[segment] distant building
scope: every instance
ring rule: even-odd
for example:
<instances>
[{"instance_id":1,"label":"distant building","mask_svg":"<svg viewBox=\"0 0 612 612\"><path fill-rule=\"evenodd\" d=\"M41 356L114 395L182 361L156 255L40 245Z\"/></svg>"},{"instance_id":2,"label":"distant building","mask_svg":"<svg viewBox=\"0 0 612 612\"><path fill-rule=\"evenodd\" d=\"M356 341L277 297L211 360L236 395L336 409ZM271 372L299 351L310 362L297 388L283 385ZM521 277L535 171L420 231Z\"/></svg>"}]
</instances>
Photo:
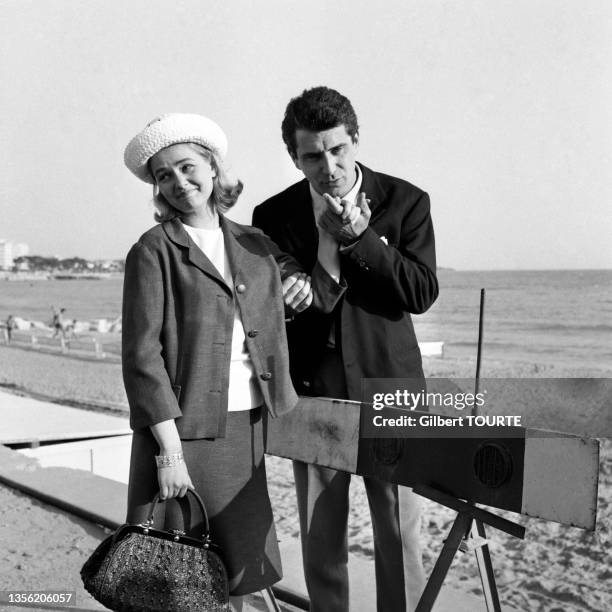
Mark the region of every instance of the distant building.
<instances>
[{"instance_id":1,"label":"distant building","mask_svg":"<svg viewBox=\"0 0 612 612\"><path fill-rule=\"evenodd\" d=\"M0 269L9 270L13 268L14 260L19 257L28 255L29 251L29 246L24 243L14 243L8 240L0 239Z\"/></svg>"},{"instance_id":2,"label":"distant building","mask_svg":"<svg viewBox=\"0 0 612 612\"><path fill-rule=\"evenodd\" d=\"M0 240L0 269L8 270L12 268L13 262L13 243L7 240Z\"/></svg>"}]
</instances>

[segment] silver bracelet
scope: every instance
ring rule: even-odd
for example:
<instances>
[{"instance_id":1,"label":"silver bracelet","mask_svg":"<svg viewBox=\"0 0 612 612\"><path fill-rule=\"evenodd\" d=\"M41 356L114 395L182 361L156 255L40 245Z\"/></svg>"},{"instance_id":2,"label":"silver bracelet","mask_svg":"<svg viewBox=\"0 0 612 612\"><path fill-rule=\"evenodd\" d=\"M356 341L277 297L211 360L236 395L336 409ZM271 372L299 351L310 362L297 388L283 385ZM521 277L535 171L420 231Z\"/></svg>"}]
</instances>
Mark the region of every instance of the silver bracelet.
<instances>
[{"instance_id":1,"label":"silver bracelet","mask_svg":"<svg viewBox=\"0 0 612 612\"><path fill-rule=\"evenodd\" d=\"M161 455L155 456L156 464L158 468L174 467L184 462L183 452L179 450L179 452L168 455Z\"/></svg>"}]
</instances>

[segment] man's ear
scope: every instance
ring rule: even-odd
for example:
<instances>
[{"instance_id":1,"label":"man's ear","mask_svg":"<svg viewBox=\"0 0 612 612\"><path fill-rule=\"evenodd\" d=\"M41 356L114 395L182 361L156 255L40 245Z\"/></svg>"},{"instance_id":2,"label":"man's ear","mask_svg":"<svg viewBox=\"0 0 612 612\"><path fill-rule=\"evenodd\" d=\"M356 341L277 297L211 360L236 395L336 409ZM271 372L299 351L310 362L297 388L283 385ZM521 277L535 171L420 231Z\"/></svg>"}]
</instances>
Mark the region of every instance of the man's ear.
<instances>
[{"instance_id":1,"label":"man's ear","mask_svg":"<svg viewBox=\"0 0 612 612\"><path fill-rule=\"evenodd\" d=\"M359 146L359 133L356 133L353 138L353 143L354 145L358 150Z\"/></svg>"}]
</instances>

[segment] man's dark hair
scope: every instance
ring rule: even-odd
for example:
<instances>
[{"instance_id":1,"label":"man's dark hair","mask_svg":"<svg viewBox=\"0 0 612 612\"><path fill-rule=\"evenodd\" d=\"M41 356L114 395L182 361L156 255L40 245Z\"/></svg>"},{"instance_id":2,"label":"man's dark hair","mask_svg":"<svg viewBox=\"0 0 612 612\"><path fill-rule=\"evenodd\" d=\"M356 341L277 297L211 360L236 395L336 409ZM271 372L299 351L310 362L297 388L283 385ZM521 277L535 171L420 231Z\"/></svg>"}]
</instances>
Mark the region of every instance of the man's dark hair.
<instances>
[{"instance_id":1,"label":"man's dark hair","mask_svg":"<svg viewBox=\"0 0 612 612\"><path fill-rule=\"evenodd\" d=\"M316 132L327 130L344 124L348 133L354 141L359 129L357 117L350 100L335 90L324 86L320 86L302 91L301 95L292 99L287 106L282 124L282 137L292 158L296 156L296 130L301 129Z\"/></svg>"}]
</instances>

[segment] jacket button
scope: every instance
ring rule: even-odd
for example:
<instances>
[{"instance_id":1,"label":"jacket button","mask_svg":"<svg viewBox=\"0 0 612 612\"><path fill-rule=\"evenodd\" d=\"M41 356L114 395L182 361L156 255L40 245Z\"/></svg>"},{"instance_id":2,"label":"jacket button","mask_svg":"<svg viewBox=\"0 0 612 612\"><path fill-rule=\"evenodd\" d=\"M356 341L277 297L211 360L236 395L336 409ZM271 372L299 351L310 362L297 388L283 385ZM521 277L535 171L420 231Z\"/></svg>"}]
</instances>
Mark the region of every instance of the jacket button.
<instances>
[{"instance_id":1,"label":"jacket button","mask_svg":"<svg viewBox=\"0 0 612 612\"><path fill-rule=\"evenodd\" d=\"M255 338L259 333L259 330L250 330L247 332L247 336L251 338Z\"/></svg>"},{"instance_id":2,"label":"jacket button","mask_svg":"<svg viewBox=\"0 0 612 612\"><path fill-rule=\"evenodd\" d=\"M263 381L268 381L272 379L272 373L270 372L265 372L261 374L260 377Z\"/></svg>"},{"instance_id":3,"label":"jacket button","mask_svg":"<svg viewBox=\"0 0 612 612\"><path fill-rule=\"evenodd\" d=\"M237 294L238 293L244 293L246 290L246 286L243 284L238 284L236 287Z\"/></svg>"}]
</instances>

